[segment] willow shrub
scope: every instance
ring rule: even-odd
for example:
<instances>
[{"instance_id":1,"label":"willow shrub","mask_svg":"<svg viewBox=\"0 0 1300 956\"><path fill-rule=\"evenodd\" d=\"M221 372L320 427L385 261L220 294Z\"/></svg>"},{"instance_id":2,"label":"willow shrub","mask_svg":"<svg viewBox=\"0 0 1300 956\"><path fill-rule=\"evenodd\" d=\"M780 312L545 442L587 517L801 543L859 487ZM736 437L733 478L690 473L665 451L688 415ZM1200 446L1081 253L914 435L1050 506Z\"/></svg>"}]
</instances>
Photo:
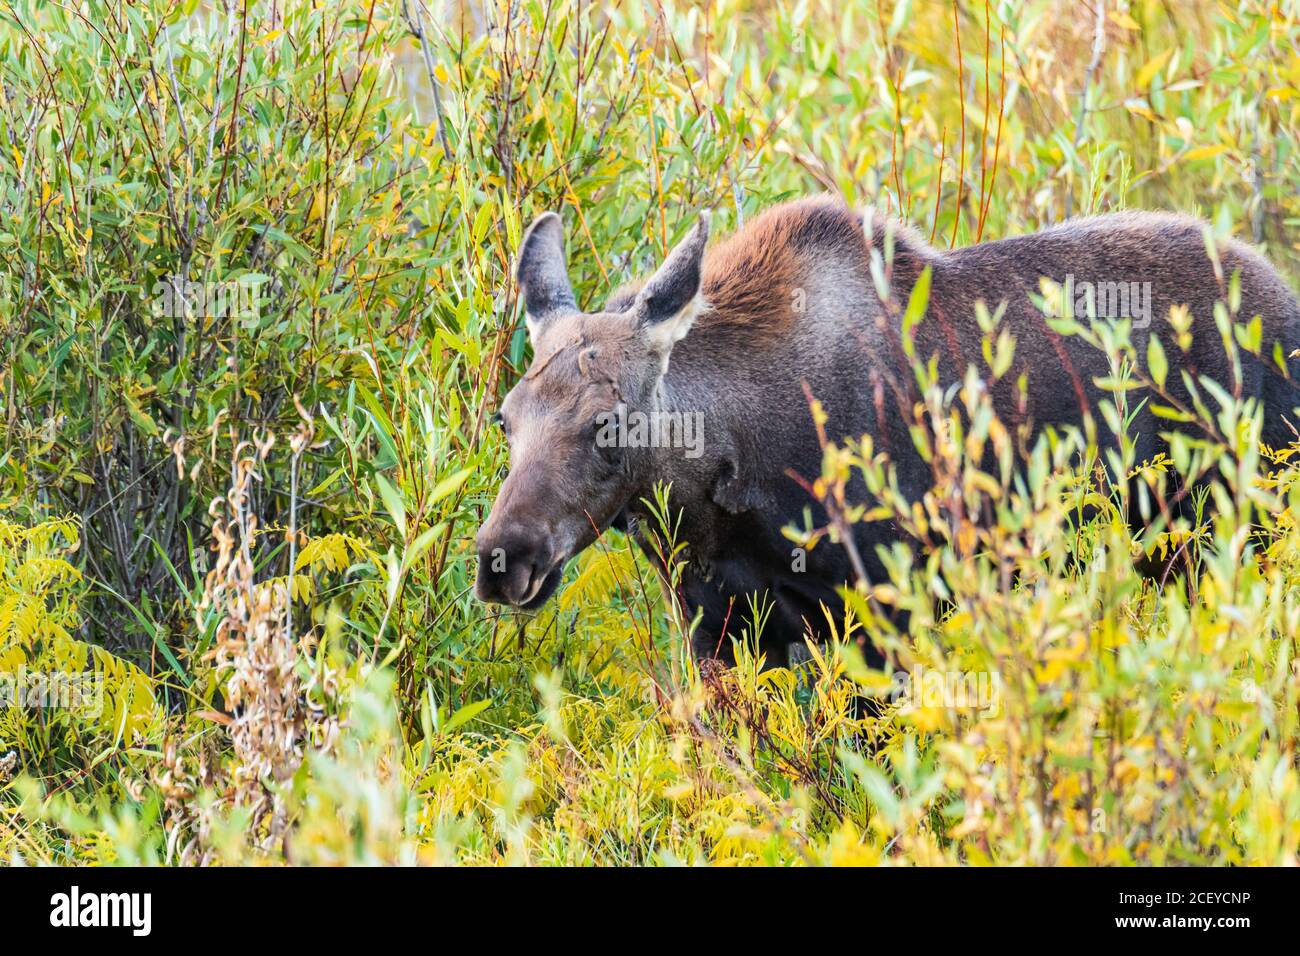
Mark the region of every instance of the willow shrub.
<instances>
[{"instance_id":1,"label":"willow shrub","mask_svg":"<svg viewBox=\"0 0 1300 956\"><path fill-rule=\"evenodd\" d=\"M1289 4L1132 1L1089 23L1061 1L663 4L303 2L54 4L17 0L0 12L0 393L0 495L6 552L0 600L133 685L127 732L45 710L0 721L0 846L8 858L110 862L370 861L557 862L1286 862L1296 857L1294 491L1287 460L1255 452L1250 410L1205 403L1220 438L1150 463L1090 454L1085 436L1064 436L1003 471L1004 432L987 414L974 379L951 397L925 388L916 427L936 465L934 493L915 503L888 494L888 464L864 446L827 450L826 488L861 468L882 495L844 521L895 517L921 542L890 553L891 580L853 597L856 614L795 670L764 670L741 647L737 669L698 675L685 650L688 628L640 558L614 533L576 562L566 590L532 619L489 612L472 601L472 537L506 461L489 413L527 359L509 265L524 224L543 208L565 209L570 260L585 305L657 261L706 205L724 233L780 198L825 189L902 214L944 246L1036 228L1069 214L1132 206L1185 209L1258 244L1293 278L1300 202L1300 26ZM1161 527L1135 541L1106 474L1137 473L1148 489L1222 463L1214 520L1204 527ZM311 715L274 760L258 752L235 693L282 701L266 727ZM1116 361L1114 415L1123 419L1130 383L1157 373L1118 330L1085 329ZM1192 571L1153 583L1135 575L1133 554L1164 548ZM224 640L242 594L259 607L249 657ZM7 623L0 633L3 660L31 653L30 625ZM261 662L294 653L293 680L249 685ZM238 562L213 533L210 504L239 528ZM859 641L885 649L894 672L866 670ZM671 513L658 528L664 555L680 561Z\"/></svg>"}]
</instances>

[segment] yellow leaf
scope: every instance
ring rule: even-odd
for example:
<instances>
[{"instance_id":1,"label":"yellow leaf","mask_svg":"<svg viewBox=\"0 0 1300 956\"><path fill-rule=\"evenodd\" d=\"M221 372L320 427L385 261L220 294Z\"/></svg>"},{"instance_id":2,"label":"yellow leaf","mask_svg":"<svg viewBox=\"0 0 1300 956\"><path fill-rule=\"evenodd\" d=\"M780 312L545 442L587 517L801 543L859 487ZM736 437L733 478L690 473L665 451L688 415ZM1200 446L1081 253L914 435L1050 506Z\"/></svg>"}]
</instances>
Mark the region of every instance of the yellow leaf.
<instances>
[{"instance_id":1,"label":"yellow leaf","mask_svg":"<svg viewBox=\"0 0 1300 956\"><path fill-rule=\"evenodd\" d=\"M1171 48L1159 54L1149 60L1141 69L1136 78L1135 85L1139 88L1147 87L1173 54L1175 49Z\"/></svg>"},{"instance_id":2,"label":"yellow leaf","mask_svg":"<svg viewBox=\"0 0 1300 956\"><path fill-rule=\"evenodd\" d=\"M906 717L909 722L918 729L924 732L933 732L941 729L945 726L946 716L943 709L938 707L917 707L907 712Z\"/></svg>"},{"instance_id":3,"label":"yellow leaf","mask_svg":"<svg viewBox=\"0 0 1300 956\"><path fill-rule=\"evenodd\" d=\"M1040 685L1053 683L1065 670L1067 662L1063 657L1057 656L1048 660L1041 666L1035 669L1035 680Z\"/></svg>"},{"instance_id":4,"label":"yellow leaf","mask_svg":"<svg viewBox=\"0 0 1300 956\"><path fill-rule=\"evenodd\" d=\"M1127 110L1148 120L1154 122L1158 120L1157 115L1153 112L1145 101L1141 99L1133 98L1125 101L1124 105Z\"/></svg>"},{"instance_id":5,"label":"yellow leaf","mask_svg":"<svg viewBox=\"0 0 1300 956\"><path fill-rule=\"evenodd\" d=\"M1227 151L1228 147L1223 144L1217 144L1213 145L1200 147L1190 150L1182 157L1184 161L1191 162L1211 158Z\"/></svg>"}]
</instances>

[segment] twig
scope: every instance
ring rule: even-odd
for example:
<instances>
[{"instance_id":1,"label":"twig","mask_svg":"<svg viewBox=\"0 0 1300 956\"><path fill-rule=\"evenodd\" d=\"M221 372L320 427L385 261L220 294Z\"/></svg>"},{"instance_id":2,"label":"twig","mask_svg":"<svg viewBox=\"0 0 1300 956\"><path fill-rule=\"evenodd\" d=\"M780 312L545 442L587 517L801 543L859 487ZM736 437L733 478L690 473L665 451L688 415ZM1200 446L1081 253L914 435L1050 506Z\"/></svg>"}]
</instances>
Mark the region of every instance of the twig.
<instances>
[{"instance_id":1,"label":"twig","mask_svg":"<svg viewBox=\"0 0 1300 956\"><path fill-rule=\"evenodd\" d=\"M1091 88L1105 49L1105 0L1097 0L1097 5L1092 54L1086 73L1085 82L1077 114L1072 144L1072 152L1077 152L1083 133L1083 125L1089 112L1088 103L1091 93ZM1065 208L1065 218L1070 218L1073 213L1073 182L1067 189Z\"/></svg>"},{"instance_id":2,"label":"twig","mask_svg":"<svg viewBox=\"0 0 1300 956\"><path fill-rule=\"evenodd\" d=\"M403 0L404 15L411 33L418 39L432 91L437 126L439 138L445 157L450 158L451 154L447 126L441 100L440 92L430 49L421 6L422 0L416 0L414 18L412 18L409 0Z\"/></svg>"},{"instance_id":3,"label":"twig","mask_svg":"<svg viewBox=\"0 0 1300 956\"><path fill-rule=\"evenodd\" d=\"M958 227L960 222L965 170L965 109L964 70L960 42L960 27L957 0L953 0L953 15L958 77L958 86L961 127L959 162L957 182L957 194L955 206L953 227L949 243L950 247L955 246Z\"/></svg>"}]
</instances>

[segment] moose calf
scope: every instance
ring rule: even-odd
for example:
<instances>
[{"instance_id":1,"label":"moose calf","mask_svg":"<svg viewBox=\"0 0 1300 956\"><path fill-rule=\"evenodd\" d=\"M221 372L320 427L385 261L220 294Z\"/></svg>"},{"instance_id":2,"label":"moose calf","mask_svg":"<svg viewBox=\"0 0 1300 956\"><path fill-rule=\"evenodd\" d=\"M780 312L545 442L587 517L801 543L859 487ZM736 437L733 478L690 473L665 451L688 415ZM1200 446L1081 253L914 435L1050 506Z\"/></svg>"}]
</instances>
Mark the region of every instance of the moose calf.
<instances>
[{"instance_id":1,"label":"moose calf","mask_svg":"<svg viewBox=\"0 0 1300 956\"><path fill-rule=\"evenodd\" d=\"M1044 276L1069 289L1131 289L1132 341L1144 356L1149 335L1159 335L1171 363L1168 390L1185 396L1180 371L1228 383L1234 376L1212 314L1234 273L1239 270L1241 319L1262 316L1263 340L1258 356L1242 353L1241 393L1263 404L1262 441L1279 448L1295 437L1287 420L1300 402L1300 362L1290 357L1300 344L1300 306L1268 261L1239 241L1220 244L1217 275L1198 220L1162 213L1121 213L1074 220L1035 234L951 250L935 249L909 230L820 197L774 207L707 253L707 214L648 280L618 289L598 312L580 311L567 276L561 219L554 212L541 215L523 237L516 268L534 354L532 365L499 407L512 465L478 538L478 598L528 609L543 606L560 583L565 565L609 527L635 527L657 482L671 483L670 505L689 548L679 594L688 617L701 616L694 638L696 655L730 655L730 638L748 627L752 598L770 602L760 644L770 663L783 663L789 643L822 633L825 607L842 612L837 589L855 577L844 548L816 547L796 571L782 527L801 522L806 508L820 526L828 515L789 474L816 477L823 457L804 389L824 403L829 440L869 435L896 467L900 492L914 501L930 487L930 471L914 448L898 389L912 377L899 347L898 310L885 308L870 274L871 249L892 240L891 300L904 303L927 266L931 285L926 316L913 332L918 356L938 356L941 383L956 383L982 357L976 302L1005 310L1001 320L1017 340L1013 368L989 387L1001 420L1036 429L1080 425L1105 394L1096 382L1112 373L1105 353L1077 337L1056 334L1033 299ZM1154 418L1147 402L1131 424L1139 462L1161 452L1171 423ZM855 525L856 544L870 578L884 577L875 549L898 535L886 521ZM1180 350L1167 317L1174 306L1190 309L1193 347ZM682 441L686 422L699 424L698 441ZM1102 422L1097 424L1097 443L1115 440ZM668 421L666 437L645 426Z\"/></svg>"}]
</instances>

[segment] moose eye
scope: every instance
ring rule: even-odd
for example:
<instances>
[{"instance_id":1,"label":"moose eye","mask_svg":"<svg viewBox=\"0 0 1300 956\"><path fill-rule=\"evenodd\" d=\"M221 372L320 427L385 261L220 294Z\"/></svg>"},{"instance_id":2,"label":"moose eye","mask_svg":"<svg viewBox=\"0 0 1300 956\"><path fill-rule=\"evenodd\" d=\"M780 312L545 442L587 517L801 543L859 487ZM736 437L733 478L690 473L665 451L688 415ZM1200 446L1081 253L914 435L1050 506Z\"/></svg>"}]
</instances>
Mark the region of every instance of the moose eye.
<instances>
[{"instance_id":1,"label":"moose eye","mask_svg":"<svg viewBox=\"0 0 1300 956\"><path fill-rule=\"evenodd\" d=\"M617 425L611 413L602 413L595 416L587 426L587 435L592 442L598 445L611 443L618 435Z\"/></svg>"},{"instance_id":2,"label":"moose eye","mask_svg":"<svg viewBox=\"0 0 1300 956\"><path fill-rule=\"evenodd\" d=\"M490 418L491 424L500 428L504 428L504 419L500 411L496 411Z\"/></svg>"},{"instance_id":3,"label":"moose eye","mask_svg":"<svg viewBox=\"0 0 1300 956\"><path fill-rule=\"evenodd\" d=\"M611 419L605 415L598 415L589 427L589 437L596 452L609 466L619 465L623 457L623 437L617 427L611 427Z\"/></svg>"}]
</instances>

